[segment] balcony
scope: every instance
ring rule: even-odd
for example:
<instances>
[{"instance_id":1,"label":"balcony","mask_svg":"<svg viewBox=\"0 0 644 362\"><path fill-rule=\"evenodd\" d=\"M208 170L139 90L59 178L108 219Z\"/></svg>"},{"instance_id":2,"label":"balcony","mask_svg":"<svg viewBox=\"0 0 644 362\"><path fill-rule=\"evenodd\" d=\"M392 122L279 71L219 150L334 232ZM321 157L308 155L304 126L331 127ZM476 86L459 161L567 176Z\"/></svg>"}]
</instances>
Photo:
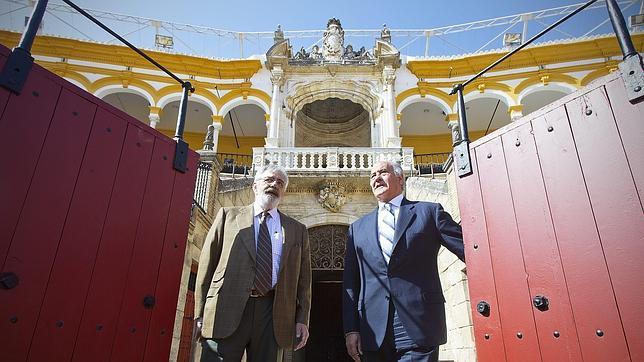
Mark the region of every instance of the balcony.
<instances>
[{"instance_id":1,"label":"balcony","mask_svg":"<svg viewBox=\"0 0 644 362\"><path fill-rule=\"evenodd\" d=\"M376 162L383 160L400 162L405 172L411 173L414 169L414 163L413 148L381 148L359 147L308 147L281 148L253 148L253 168L255 169L269 163L277 164L283 167L290 173L317 174L340 173L367 173Z\"/></svg>"}]
</instances>

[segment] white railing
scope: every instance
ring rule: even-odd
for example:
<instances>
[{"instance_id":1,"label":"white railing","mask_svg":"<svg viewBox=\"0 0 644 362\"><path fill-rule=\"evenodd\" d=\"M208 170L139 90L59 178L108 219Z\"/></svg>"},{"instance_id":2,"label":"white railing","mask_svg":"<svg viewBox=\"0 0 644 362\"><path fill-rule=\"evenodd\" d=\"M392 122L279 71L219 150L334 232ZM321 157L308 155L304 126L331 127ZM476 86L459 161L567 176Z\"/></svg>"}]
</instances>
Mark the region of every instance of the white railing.
<instances>
[{"instance_id":1,"label":"white railing","mask_svg":"<svg viewBox=\"0 0 644 362\"><path fill-rule=\"evenodd\" d=\"M375 162L383 160L400 162L404 171L411 171L413 167L413 148L391 148L341 147L322 147L316 148L308 147L283 148L253 148L253 165L254 169L269 163L277 164L283 167L288 171L309 172L348 172L369 171Z\"/></svg>"}]
</instances>

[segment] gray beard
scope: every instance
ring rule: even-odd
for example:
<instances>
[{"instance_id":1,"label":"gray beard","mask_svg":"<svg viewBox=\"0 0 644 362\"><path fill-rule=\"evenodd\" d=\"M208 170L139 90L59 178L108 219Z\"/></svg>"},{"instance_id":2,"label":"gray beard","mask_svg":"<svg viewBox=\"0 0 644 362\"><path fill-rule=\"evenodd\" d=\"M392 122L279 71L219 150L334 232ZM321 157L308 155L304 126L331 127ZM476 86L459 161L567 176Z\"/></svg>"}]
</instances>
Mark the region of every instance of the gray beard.
<instances>
[{"instance_id":1,"label":"gray beard","mask_svg":"<svg viewBox=\"0 0 644 362\"><path fill-rule=\"evenodd\" d=\"M280 198L270 194L262 193L256 197L256 201L260 207L264 210L269 210L277 207L280 201Z\"/></svg>"}]
</instances>

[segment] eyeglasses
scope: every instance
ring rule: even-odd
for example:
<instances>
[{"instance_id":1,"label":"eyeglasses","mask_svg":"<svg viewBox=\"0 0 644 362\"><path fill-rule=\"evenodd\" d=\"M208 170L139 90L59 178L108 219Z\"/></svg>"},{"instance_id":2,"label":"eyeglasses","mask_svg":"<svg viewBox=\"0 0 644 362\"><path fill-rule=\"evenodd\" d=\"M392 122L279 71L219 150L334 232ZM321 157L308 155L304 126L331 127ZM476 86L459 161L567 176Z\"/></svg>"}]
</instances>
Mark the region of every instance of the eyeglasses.
<instances>
[{"instance_id":1,"label":"eyeglasses","mask_svg":"<svg viewBox=\"0 0 644 362\"><path fill-rule=\"evenodd\" d=\"M270 177L265 177L261 179L264 183L269 184L276 183L278 187L282 188L283 186L284 188L285 183L284 181L280 179L275 177L269 176Z\"/></svg>"}]
</instances>

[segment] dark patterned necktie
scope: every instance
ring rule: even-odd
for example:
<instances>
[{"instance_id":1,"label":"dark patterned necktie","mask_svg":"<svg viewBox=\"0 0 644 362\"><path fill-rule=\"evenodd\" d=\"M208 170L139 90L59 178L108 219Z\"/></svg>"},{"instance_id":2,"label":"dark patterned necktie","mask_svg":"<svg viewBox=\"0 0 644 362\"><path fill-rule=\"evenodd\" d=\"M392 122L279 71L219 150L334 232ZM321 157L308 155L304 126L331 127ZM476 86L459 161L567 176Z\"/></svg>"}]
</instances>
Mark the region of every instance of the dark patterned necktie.
<instances>
[{"instance_id":1,"label":"dark patterned necktie","mask_svg":"<svg viewBox=\"0 0 644 362\"><path fill-rule=\"evenodd\" d=\"M256 264L256 272L254 282L254 287L260 294L265 295L272 289L272 244L270 234L267 225L267 220L271 215L266 211L261 214L260 220L260 224L257 243Z\"/></svg>"}]
</instances>

